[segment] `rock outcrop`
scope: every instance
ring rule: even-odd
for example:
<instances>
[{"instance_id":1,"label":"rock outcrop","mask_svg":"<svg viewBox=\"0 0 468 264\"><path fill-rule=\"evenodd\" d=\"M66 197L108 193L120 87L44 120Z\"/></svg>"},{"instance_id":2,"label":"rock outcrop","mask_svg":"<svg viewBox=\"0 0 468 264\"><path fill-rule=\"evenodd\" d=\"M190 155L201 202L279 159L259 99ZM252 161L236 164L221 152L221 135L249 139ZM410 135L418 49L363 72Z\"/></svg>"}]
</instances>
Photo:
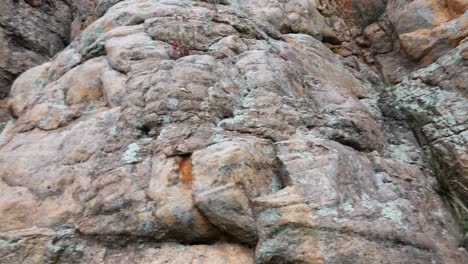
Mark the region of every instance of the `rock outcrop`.
<instances>
[{"instance_id":1,"label":"rock outcrop","mask_svg":"<svg viewBox=\"0 0 468 264\"><path fill-rule=\"evenodd\" d=\"M65 48L85 27L104 14L108 7L122 0L3 0L0 12L0 99L4 98L8 93L13 80L21 73L33 67L48 61L54 55Z\"/></svg>"},{"instance_id":2,"label":"rock outcrop","mask_svg":"<svg viewBox=\"0 0 468 264\"><path fill-rule=\"evenodd\" d=\"M468 258L463 242L464 233L448 202L436 191L444 175L432 168L430 154L455 176L461 178L459 190L452 190L463 207L467 155L466 44L466 2L448 1L440 7L437 1L218 1L128 0L120 1L67 1L61 16L43 11L66 28L57 33L57 40L40 35L53 51L34 54L41 58L16 69L11 78L35 64L16 79L7 98L1 102L0 121L5 123L0 136L0 263L466 263ZM57 8L61 1L12 1L26 8ZM376 71L378 64L390 59L404 70L396 74L381 67L383 78ZM423 31L437 39L429 46L418 44ZM434 6L439 8L429 23L424 16ZM415 7L423 17L412 20L407 16ZM38 33L12 24L11 30L25 30L22 36ZM401 82L390 88L384 79ZM452 10L442 20L442 10ZM392 78L404 71L413 73Z\"/></svg>"}]
</instances>

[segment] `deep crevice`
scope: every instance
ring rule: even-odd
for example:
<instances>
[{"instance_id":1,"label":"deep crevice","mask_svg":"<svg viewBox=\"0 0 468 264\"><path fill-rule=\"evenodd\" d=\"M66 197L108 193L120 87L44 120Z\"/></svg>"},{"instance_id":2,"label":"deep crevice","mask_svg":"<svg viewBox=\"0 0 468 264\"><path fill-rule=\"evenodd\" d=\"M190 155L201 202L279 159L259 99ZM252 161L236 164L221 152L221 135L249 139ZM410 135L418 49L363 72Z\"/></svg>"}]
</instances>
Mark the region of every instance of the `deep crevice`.
<instances>
[{"instance_id":1,"label":"deep crevice","mask_svg":"<svg viewBox=\"0 0 468 264\"><path fill-rule=\"evenodd\" d=\"M289 173L285 165L278 156L274 162L274 167L273 184L272 182L274 192L276 192L287 187L292 185L292 181L290 177ZM275 152L276 150L276 145L275 147Z\"/></svg>"}]
</instances>

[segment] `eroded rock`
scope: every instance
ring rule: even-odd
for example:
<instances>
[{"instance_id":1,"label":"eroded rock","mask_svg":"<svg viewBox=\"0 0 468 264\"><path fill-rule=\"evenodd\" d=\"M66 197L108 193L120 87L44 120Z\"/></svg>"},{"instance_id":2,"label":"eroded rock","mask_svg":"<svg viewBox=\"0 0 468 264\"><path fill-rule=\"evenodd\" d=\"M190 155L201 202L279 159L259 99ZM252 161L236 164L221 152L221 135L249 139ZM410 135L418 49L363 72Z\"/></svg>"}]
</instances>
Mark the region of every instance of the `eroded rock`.
<instances>
[{"instance_id":1,"label":"eroded rock","mask_svg":"<svg viewBox=\"0 0 468 264\"><path fill-rule=\"evenodd\" d=\"M73 26L73 42L49 62L24 72L14 83L7 103L0 101L0 123L7 121L0 138L0 262L55 263L240 263L432 263L464 263L468 257L462 248L463 235L450 210L433 188L434 183L423 145L404 122L413 115L427 138L440 154L451 153L442 159L461 173L466 172L465 97L465 41L444 55L449 46L433 45L419 55L410 49L424 45L401 44L421 64L409 66L417 68L426 63L425 58L438 61L412 74L387 95L391 102L382 103L384 86L378 75L360 60L362 47L369 58L372 49L377 52L376 62L394 61L387 72L390 79L410 68L399 69L398 44L386 42L394 37L379 8L374 14L371 7L382 6L382 1L373 1L359 9L344 0L342 10L329 1L200 1L127 0L123 1L79 1L78 11L88 17ZM452 2L447 8L457 13L433 26L426 24L427 13L395 30L400 40L423 27L433 33L463 20L460 4ZM386 12L390 21L407 19L411 4L389 1L397 9ZM373 15L363 23L347 22L341 16L345 8ZM344 58L327 48L340 43L351 52ZM45 1L28 1L31 7L39 8ZM425 1L415 1L413 5L422 4L421 12L429 8ZM456 33L455 44L463 37L463 30ZM368 27L366 38L362 35L363 27ZM360 44L352 40L361 36Z\"/></svg>"},{"instance_id":2,"label":"eroded rock","mask_svg":"<svg viewBox=\"0 0 468 264\"><path fill-rule=\"evenodd\" d=\"M8 93L13 80L19 75L32 67L37 66L47 61L53 56L63 49L87 26L104 14L108 8L122 0L95 0L97 1L77 0L51 1L44 0L5 0L2 4L2 8L0 16L0 98L4 98Z\"/></svg>"}]
</instances>

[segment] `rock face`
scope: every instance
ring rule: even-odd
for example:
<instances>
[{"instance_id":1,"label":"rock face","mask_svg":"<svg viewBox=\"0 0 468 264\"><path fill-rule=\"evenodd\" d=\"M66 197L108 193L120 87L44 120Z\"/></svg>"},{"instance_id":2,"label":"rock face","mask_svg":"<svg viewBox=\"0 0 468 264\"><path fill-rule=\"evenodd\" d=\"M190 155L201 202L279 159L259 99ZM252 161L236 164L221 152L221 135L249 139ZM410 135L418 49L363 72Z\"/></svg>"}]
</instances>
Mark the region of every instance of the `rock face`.
<instances>
[{"instance_id":1,"label":"rock face","mask_svg":"<svg viewBox=\"0 0 468 264\"><path fill-rule=\"evenodd\" d=\"M112 5L121 0L6 0L2 0L2 8L0 11L0 99L4 98L8 93L13 80L21 73L31 68L47 61L54 55L65 48L76 35L94 20L103 15L106 10Z\"/></svg>"},{"instance_id":2,"label":"rock face","mask_svg":"<svg viewBox=\"0 0 468 264\"><path fill-rule=\"evenodd\" d=\"M466 41L463 29L465 1L449 1L442 7L453 11L445 21L438 16L440 24L427 23L424 11L430 1L266 1L216 1L126 0L122 1L77 1L73 2L15 1L9 3L53 17L53 11L41 13L36 8L64 8L57 20L66 24L55 47L53 38L44 40L52 50L33 63L17 69L11 76L30 68L16 79L7 98L1 102L0 121L5 123L0 138L0 263L422 263L467 263L468 256L463 246L463 232L448 203L435 190L442 175L431 168L430 152L458 177L467 173ZM420 70L401 77L402 82L391 88L385 86L375 69L380 57ZM421 54L411 49L422 45L412 43L418 30L428 30L444 43L450 38L450 45L436 43ZM459 190L451 191L463 205L465 180L461 179ZM423 17L411 20L407 14L416 8ZM24 30L23 37L36 32L13 25L9 30ZM53 59L35 67L30 67L44 61L64 47ZM400 46L410 56L395 54ZM449 25L460 28L460 33L447 29Z\"/></svg>"},{"instance_id":3,"label":"rock face","mask_svg":"<svg viewBox=\"0 0 468 264\"><path fill-rule=\"evenodd\" d=\"M2 2L2 8L0 15L0 98L5 97L8 93L11 83L19 74L32 67L40 64L46 61L52 56L64 48L69 40L67 27L61 23L71 22L72 18L71 10L63 1L56 1L51 5L46 5L45 1L20 1L6 0Z\"/></svg>"}]
</instances>

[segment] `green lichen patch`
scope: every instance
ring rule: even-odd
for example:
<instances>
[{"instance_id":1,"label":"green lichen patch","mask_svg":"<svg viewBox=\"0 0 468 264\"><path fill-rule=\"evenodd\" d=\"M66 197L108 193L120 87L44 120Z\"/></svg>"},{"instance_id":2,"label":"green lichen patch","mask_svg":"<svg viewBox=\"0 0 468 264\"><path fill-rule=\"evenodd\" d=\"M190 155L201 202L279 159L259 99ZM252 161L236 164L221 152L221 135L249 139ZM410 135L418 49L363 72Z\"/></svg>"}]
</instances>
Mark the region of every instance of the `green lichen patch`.
<instances>
[{"instance_id":1,"label":"green lichen patch","mask_svg":"<svg viewBox=\"0 0 468 264\"><path fill-rule=\"evenodd\" d=\"M127 149L124 153L121 159L124 163L133 163L137 161L138 161L137 155L140 148L137 143L133 143L129 145L128 145Z\"/></svg>"},{"instance_id":2,"label":"green lichen patch","mask_svg":"<svg viewBox=\"0 0 468 264\"><path fill-rule=\"evenodd\" d=\"M273 222L277 222L280 217L281 216L278 209L276 208L270 208L260 213L258 217L259 219L266 220Z\"/></svg>"},{"instance_id":3,"label":"green lichen patch","mask_svg":"<svg viewBox=\"0 0 468 264\"><path fill-rule=\"evenodd\" d=\"M317 211L317 215L322 216L328 216L332 215L333 216L337 216L338 214L336 210L334 209L327 208L323 208Z\"/></svg>"},{"instance_id":4,"label":"green lichen patch","mask_svg":"<svg viewBox=\"0 0 468 264\"><path fill-rule=\"evenodd\" d=\"M54 243L50 242L47 245L47 250L50 252L55 253L60 252L63 248L61 246L53 244Z\"/></svg>"},{"instance_id":5,"label":"green lichen patch","mask_svg":"<svg viewBox=\"0 0 468 264\"><path fill-rule=\"evenodd\" d=\"M11 237L4 239L0 239L0 246L4 245L13 244L21 240L23 238L19 237Z\"/></svg>"},{"instance_id":6,"label":"green lichen patch","mask_svg":"<svg viewBox=\"0 0 468 264\"><path fill-rule=\"evenodd\" d=\"M366 193L361 196L362 201L361 202L361 206L368 209L380 209L381 217L385 219L389 220L397 224L398 228L402 230L406 230L407 228L403 221L403 214L399 208L399 205L394 201L383 203L376 200L370 198Z\"/></svg>"}]
</instances>

